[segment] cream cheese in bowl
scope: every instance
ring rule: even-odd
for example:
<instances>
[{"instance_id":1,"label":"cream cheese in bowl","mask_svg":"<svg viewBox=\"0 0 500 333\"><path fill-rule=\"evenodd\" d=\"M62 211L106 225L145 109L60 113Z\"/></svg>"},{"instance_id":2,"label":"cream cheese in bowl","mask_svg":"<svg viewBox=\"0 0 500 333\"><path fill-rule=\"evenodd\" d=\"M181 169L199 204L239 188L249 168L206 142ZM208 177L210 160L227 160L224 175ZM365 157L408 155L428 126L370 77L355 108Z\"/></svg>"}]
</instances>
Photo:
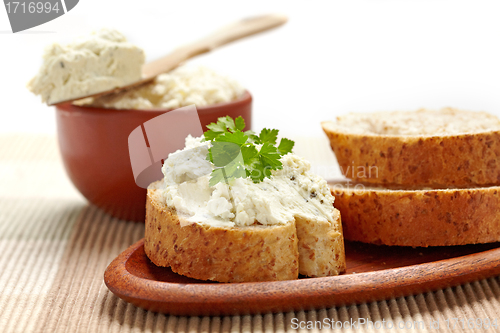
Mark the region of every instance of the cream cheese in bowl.
<instances>
[{"instance_id":1,"label":"cream cheese in bowl","mask_svg":"<svg viewBox=\"0 0 500 333\"><path fill-rule=\"evenodd\" d=\"M241 97L245 90L238 82L226 76L219 74L212 70L203 66L182 66L168 73L162 74L157 77L153 83L144 85L137 89L131 90L120 94L109 96L105 96L92 100L83 101L84 103L92 106L117 109L174 109L194 104L198 107L230 102Z\"/></svg>"}]
</instances>

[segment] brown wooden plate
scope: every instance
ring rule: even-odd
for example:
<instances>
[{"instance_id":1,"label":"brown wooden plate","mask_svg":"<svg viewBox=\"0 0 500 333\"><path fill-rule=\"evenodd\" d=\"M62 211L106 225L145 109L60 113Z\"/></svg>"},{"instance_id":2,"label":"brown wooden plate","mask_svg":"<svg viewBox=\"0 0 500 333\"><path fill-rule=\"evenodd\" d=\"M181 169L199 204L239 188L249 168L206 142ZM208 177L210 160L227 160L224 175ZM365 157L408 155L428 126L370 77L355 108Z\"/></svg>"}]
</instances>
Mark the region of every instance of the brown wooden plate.
<instances>
[{"instance_id":1,"label":"brown wooden plate","mask_svg":"<svg viewBox=\"0 0 500 333\"><path fill-rule=\"evenodd\" d=\"M130 247L118 256L108 267L104 275L105 284L117 296L137 306L148 310L176 315L196 316L201 315L235 315L306 310L373 301L425 292L457 285L500 274L500 243L446 247L418 248L394 247L371 245L346 241L347 273L339 276L318 278L305 278L287 281L227 284L201 281L178 275L169 269L156 266L145 256L143 239Z\"/></svg>"}]
</instances>

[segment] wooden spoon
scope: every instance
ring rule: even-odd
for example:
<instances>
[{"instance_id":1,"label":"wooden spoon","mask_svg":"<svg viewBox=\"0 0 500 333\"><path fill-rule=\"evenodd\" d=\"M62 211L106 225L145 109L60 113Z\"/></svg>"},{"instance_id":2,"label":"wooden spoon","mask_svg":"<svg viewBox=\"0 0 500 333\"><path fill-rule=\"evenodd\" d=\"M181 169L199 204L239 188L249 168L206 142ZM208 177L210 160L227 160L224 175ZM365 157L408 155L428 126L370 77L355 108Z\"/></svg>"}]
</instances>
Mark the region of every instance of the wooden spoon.
<instances>
[{"instance_id":1,"label":"wooden spoon","mask_svg":"<svg viewBox=\"0 0 500 333\"><path fill-rule=\"evenodd\" d=\"M54 105L71 102L88 97L100 97L105 95L112 94L131 89L138 86L152 81L160 74L168 72L175 68L185 61L196 56L210 51L233 41L265 31L282 25L287 22L287 17L280 15L271 14L267 15L247 18L227 26L204 38L193 43L181 47L175 50L166 56L145 64L142 69L142 79L126 86L120 87L90 95L82 96L63 101L59 101L49 105Z\"/></svg>"}]
</instances>

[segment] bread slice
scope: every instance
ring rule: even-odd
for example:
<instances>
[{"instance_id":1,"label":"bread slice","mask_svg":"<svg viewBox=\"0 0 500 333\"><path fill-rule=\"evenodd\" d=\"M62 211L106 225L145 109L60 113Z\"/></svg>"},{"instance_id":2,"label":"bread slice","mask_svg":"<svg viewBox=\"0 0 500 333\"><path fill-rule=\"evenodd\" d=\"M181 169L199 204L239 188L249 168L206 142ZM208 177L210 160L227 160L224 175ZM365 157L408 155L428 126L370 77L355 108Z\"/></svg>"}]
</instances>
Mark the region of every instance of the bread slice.
<instances>
[{"instance_id":1,"label":"bread slice","mask_svg":"<svg viewBox=\"0 0 500 333\"><path fill-rule=\"evenodd\" d=\"M345 176L356 181L377 184L395 184L413 186L425 186L460 187L472 185L500 185L500 119L483 112L473 112L447 108L436 111L422 109L414 112L384 112L365 114L351 114L337 118L337 122L323 122L322 126L329 139L342 171Z\"/></svg>"},{"instance_id":2,"label":"bread slice","mask_svg":"<svg viewBox=\"0 0 500 333\"><path fill-rule=\"evenodd\" d=\"M239 282L288 280L298 278L299 273L308 276L321 276L336 275L345 271L345 260L340 213L335 209L335 223L320 223L298 218L294 223L267 226L256 224L244 227L223 227L188 222L176 214L175 209L166 206L162 196L163 182L159 181L148 187L146 210L145 250L149 259L158 266L169 267L176 273L201 280L210 280L222 282Z\"/></svg>"},{"instance_id":3,"label":"bread slice","mask_svg":"<svg viewBox=\"0 0 500 333\"><path fill-rule=\"evenodd\" d=\"M365 185L342 182L330 183L335 200L334 205L341 212L345 238L349 240L377 244L419 247L458 245L495 242L500 241L500 187L491 187L408 190L404 189L376 187L369 187Z\"/></svg>"}]
</instances>

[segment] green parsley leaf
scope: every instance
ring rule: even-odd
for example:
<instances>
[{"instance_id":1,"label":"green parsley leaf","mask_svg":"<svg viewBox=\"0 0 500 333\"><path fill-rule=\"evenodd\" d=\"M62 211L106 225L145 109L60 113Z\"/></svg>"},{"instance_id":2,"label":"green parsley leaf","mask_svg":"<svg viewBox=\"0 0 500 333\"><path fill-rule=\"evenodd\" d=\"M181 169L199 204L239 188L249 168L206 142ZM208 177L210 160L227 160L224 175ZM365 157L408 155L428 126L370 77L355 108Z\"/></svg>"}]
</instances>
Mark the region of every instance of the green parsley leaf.
<instances>
[{"instance_id":1,"label":"green parsley leaf","mask_svg":"<svg viewBox=\"0 0 500 333\"><path fill-rule=\"evenodd\" d=\"M204 133L204 141L210 141L214 140L221 135L225 133L233 133L241 130L245 127L245 123L244 119L240 116L236 119L236 123L231 117L227 116L218 118L217 123L212 123L206 126L209 130Z\"/></svg>"},{"instance_id":2,"label":"green parsley leaf","mask_svg":"<svg viewBox=\"0 0 500 333\"><path fill-rule=\"evenodd\" d=\"M226 125L220 120L223 118L219 118L219 121L216 123L212 123L208 125L207 124L207 129L208 128L214 132L218 132L219 133L223 132L227 132L227 130Z\"/></svg>"},{"instance_id":3,"label":"green parsley leaf","mask_svg":"<svg viewBox=\"0 0 500 333\"><path fill-rule=\"evenodd\" d=\"M249 130L244 132L249 138L249 143L261 144L260 140L259 136L253 131L251 130Z\"/></svg>"},{"instance_id":4,"label":"green parsley leaf","mask_svg":"<svg viewBox=\"0 0 500 333\"><path fill-rule=\"evenodd\" d=\"M266 166L268 166L274 170L280 169L282 168L282 164L279 160L281 156L280 155L277 148L269 143L265 143L262 147L258 154L260 154L262 163Z\"/></svg>"},{"instance_id":5,"label":"green parsley leaf","mask_svg":"<svg viewBox=\"0 0 500 333\"><path fill-rule=\"evenodd\" d=\"M214 169L211 174L211 177L209 181L209 186L212 187L216 185L216 184L220 182L224 182L224 178L222 170L222 168L218 168L220 169Z\"/></svg>"},{"instance_id":6,"label":"green parsley leaf","mask_svg":"<svg viewBox=\"0 0 500 333\"><path fill-rule=\"evenodd\" d=\"M241 158L237 158L223 168L223 173L225 173L228 180L231 179L238 178L242 178L246 177L246 171L243 164L243 160Z\"/></svg>"},{"instance_id":7,"label":"green parsley leaf","mask_svg":"<svg viewBox=\"0 0 500 333\"><path fill-rule=\"evenodd\" d=\"M204 140L202 141L209 141L213 140L220 135L220 132L216 132L212 130L209 130L204 133Z\"/></svg>"},{"instance_id":8,"label":"green parsley leaf","mask_svg":"<svg viewBox=\"0 0 500 333\"><path fill-rule=\"evenodd\" d=\"M224 117L219 118L218 123L220 122L225 125L226 128L232 132L236 131L236 128L234 120L230 117L228 116Z\"/></svg>"},{"instance_id":9,"label":"green parsley leaf","mask_svg":"<svg viewBox=\"0 0 500 333\"><path fill-rule=\"evenodd\" d=\"M244 134L244 133L240 131L237 131L233 133L225 133L215 138L215 141L220 142L228 142L236 144L239 146L243 145L247 140L248 136Z\"/></svg>"},{"instance_id":10,"label":"green parsley leaf","mask_svg":"<svg viewBox=\"0 0 500 333\"><path fill-rule=\"evenodd\" d=\"M209 160L217 167L212 173L209 185L213 186L219 182L224 182L228 184L231 179L242 177L250 177L254 183L260 182L272 176L272 170L278 170L283 168L280 158L284 155L292 151L294 145L294 141L285 138L281 139L279 146L275 147L279 130L275 129L263 129L259 135L250 130L242 132L245 126L244 120L241 116L234 120L228 116L218 118L217 123L212 123L206 127L210 129L204 133L204 141L211 141L212 145L207 156L207 160ZM261 145L260 149L255 145Z\"/></svg>"},{"instance_id":11,"label":"green parsley leaf","mask_svg":"<svg viewBox=\"0 0 500 333\"><path fill-rule=\"evenodd\" d=\"M242 131L245 127L245 123L244 119L240 116L238 116L235 120L235 125L236 129Z\"/></svg>"},{"instance_id":12,"label":"green parsley leaf","mask_svg":"<svg viewBox=\"0 0 500 333\"><path fill-rule=\"evenodd\" d=\"M238 178L243 178L247 176L246 171L243 165L241 160L236 159L227 165L223 167L214 169L211 174L211 177L209 181L209 186L215 186L218 182L223 182L227 184L233 179Z\"/></svg>"},{"instance_id":13,"label":"green parsley leaf","mask_svg":"<svg viewBox=\"0 0 500 333\"><path fill-rule=\"evenodd\" d=\"M278 151L280 155L285 155L291 152L294 146L294 141L290 140L286 138L282 138L278 147Z\"/></svg>"},{"instance_id":14,"label":"green parsley leaf","mask_svg":"<svg viewBox=\"0 0 500 333\"><path fill-rule=\"evenodd\" d=\"M259 136L261 143L266 143L276 144L277 136L279 131L276 129L271 130L269 129L264 128L261 132Z\"/></svg>"},{"instance_id":15,"label":"green parsley leaf","mask_svg":"<svg viewBox=\"0 0 500 333\"><path fill-rule=\"evenodd\" d=\"M252 166L249 176L252 180L254 183L258 183L264 180L264 178L269 177L271 176L271 172L270 170L265 168L263 164L259 163L257 163Z\"/></svg>"},{"instance_id":16,"label":"green parsley leaf","mask_svg":"<svg viewBox=\"0 0 500 333\"><path fill-rule=\"evenodd\" d=\"M250 165L254 160L254 159L258 157L259 152L258 151L254 145L243 145L241 148L241 150L244 162L246 165Z\"/></svg>"},{"instance_id":17,"label":"green parsley leaf","mask_svg":"<svg viewBox=\"0 0 500 333\"><path fill-rule=\"evenodd\" d=\"M228 142L212 142L212 146L209 150L211 158L211 162L217 167L223 167L230 164L232 162L241 154L240 146L234 143Z\"/></svg>"}]
</instances>

